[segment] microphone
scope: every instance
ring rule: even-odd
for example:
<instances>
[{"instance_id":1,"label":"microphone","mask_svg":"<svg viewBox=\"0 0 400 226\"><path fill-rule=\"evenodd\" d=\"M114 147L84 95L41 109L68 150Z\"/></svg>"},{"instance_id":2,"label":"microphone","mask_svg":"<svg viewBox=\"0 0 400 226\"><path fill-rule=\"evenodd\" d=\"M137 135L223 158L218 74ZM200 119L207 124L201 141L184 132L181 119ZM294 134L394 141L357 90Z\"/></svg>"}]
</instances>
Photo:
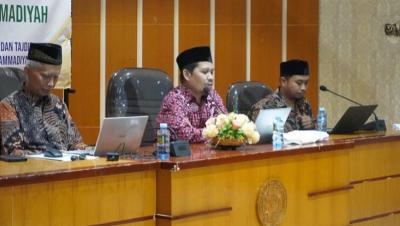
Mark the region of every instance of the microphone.
<instances>
[{"instance_id":1,"label":"microphone","mask_svg":"<svg viewBox=\"0 0 400 226\"><path fill-rule=\"evenodd\" d=\"M176 157L185 156L189 156L191 155L191 151L189 142L186 140L180 140L177 133L173 128L169 127L168 128L168 129L170 132L175 138L175 140L172 140L170 135L170 156ZM157 156L157 149L152 152L153 156ZM155 129L160 129L160 127L153 127L153 131ZM157 142L157 140L154 141Z\"/></svg>"},{"instance_id":2,"label":"microphone","mask_svg":"<svg viewBox=\"0 0 400 226\"><path fill-rule=\"evenodd\" d=\"M203 89L203 97L207 98L210 93L211 89L209 86L205 86Z\"/></svg>"},{"instance_id":3,"label":"microphone","mask_svg":"<svg viewBox=\"0 0 400 226\"><path fill-rule=\"evenodd\" d=\"M374 118L374 120L376 121L367 123L360 129L367 130L386 131L386 129L385 120L379 120L375 112L373 112ZM363 106L363 104L362 104L344 96L337 93L327 88L326 86L322 85L319 87L321 91L328 92L329 92L346 100L355 104L360 105L358 106Z\"/></svg>"},{"instance_id":4,"label":"microphone","mask_svg":"<svg viewBox=\"0 0 400 226\"><path fill-rule=\"evenodd\" d=\"M322 85L320 87L321 92L322 91L326 91L334 94L335 95L347 100L360 106L362 106L364 105L360 103L355 101L348 98L333 91L329 90L326 86ZM376 117L375 113L373 113L376 119L377 121L377 115Z\"/></svg>"},{"instance_id":5,"label":"microphone","mask_svg":"<svg viewBox=\"0 0 400 226\"><path fill-rule=\"evenodd\" d=\"M211 87L207 86L206 85L203 89L203 98L206 99L210 93L211 91ZM219 105L214 102L216 101L212 101L213 103L214 109L216 109L218 114L224 113L226 112L222 110L224 109L221 109Z\"/></svg>"}]
</instances>

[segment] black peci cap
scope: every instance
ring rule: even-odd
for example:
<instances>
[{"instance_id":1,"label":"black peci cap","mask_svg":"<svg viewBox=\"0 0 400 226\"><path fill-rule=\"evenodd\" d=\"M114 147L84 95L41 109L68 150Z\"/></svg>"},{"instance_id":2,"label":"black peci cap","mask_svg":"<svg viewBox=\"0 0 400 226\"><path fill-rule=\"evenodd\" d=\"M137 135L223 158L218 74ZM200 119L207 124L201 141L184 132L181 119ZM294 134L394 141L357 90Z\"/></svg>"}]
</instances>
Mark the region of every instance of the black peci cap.
<instances>
[{"instance_id":1,"label":"black peci cap","mask_svg":"<svg viewBox=\"0 0 400 226\"><path fill-rule=\"evenodd\" d=\"M176 59L176 61L178 65L180 70L184 70L182 69L187 65L194 63L203 61L207 61L212 63L212 58L210 48L206 46L201 46L203 47L196 47L189 49L186 50L180 53Z\"/></svg>"},{"instance_id":2,"label":"black peci cap","mask_svg":"<svg viewBox=\"0 0 400 226\"><path fill-rule=\"evenodd\" d=\"M47 43L31 43L30 45L27 59L30 60L48 64L57 65L61 65L62 63L62 50L61 46L57 44Z\"/></svg>"},{"instance_id":3,"label":"black peci cap","mask_svg":"<svg viewBox=\"0 0 400 226\"><path fill-rule=\"evenodd\" d=\"M299 60L294 59L296 60L291 60L284 62L283 61L280 65L280 76L284 76L301 75L305 75L305 76L309 75L309 69L307 61Z\"/></svg>"}]
</instances>

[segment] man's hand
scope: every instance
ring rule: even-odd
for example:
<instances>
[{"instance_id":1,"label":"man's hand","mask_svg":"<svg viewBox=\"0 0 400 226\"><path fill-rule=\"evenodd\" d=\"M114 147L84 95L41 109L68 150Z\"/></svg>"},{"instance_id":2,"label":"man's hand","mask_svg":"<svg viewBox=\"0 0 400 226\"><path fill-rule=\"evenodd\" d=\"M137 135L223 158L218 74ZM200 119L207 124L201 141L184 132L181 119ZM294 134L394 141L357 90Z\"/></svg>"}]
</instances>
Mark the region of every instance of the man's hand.
<instances>
[{"instance_id":1,"label":"man's hand","mask_svg":"<svg viewBox=\"0 0 400 226\"><path fill-rule=\"evenodd\" d=\"M14 149L16 150L12 151L11 155L20 156L24 156L25 154L25 152L23 150L19 149Z\"/></svg>"},{"instance_id":2,"label":"man's hand","mask_svg":"<svg viewBox=\"0 0 400 226\"><path fill-rule=\"evenodd\" d=\"M78 143L80 144L76 144L74 149L77 150L83 150L89 145L87 145L83 143Z\"/></svg>"},{"instance_id":3,"label":"man's hand","mask_svg":"<svg viewBox=\"0 0 400 226\"><path fill-rule=\"evenodd\" d=\"M304 129L315 129L315 125L311 117L310 117L306 115L302 115L297 118L300 120L303 130Z\"/></svg>"}]
</instances>

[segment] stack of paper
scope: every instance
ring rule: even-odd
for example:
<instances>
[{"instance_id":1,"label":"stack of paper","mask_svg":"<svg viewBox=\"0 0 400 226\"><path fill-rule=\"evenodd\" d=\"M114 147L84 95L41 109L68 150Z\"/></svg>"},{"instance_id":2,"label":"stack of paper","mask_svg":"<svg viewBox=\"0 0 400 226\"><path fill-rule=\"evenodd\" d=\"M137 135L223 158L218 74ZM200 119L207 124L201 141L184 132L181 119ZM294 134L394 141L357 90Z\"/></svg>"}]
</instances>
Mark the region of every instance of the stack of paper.
<instances>
[{"instance_id":1,"label":"stack of paper","mask_svg":"<svg viewBox=\"0 0 400 226\"><path fill-rule=\"evenodd\" d=\"M326 140L329 138L329 134L327 132L312 130L296 130L286 133L284 133L284 144L305 144L314 143L319 141Z\"/></svg>"}]
</instances>

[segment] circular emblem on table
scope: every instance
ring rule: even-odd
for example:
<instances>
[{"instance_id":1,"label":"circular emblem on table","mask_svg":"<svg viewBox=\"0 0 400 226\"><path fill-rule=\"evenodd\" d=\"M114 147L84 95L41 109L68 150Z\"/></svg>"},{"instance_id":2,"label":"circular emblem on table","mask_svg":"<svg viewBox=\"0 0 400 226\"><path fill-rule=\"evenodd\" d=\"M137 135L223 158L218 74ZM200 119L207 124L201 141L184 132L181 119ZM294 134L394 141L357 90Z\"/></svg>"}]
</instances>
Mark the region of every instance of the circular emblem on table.
<instances>
[{"instance_id":1,"label":"circular emblem on table","mask_svg":"<svg viewBox=\"0 0 400 226\"><path fill-rule=\"evenodd\" d=\"M260 188L257 200L257 213L259 220L263 226L276 226L280 225L283 219L286 212L287 206L287 195L286 190L282 183L278 180L274 179L269 179Z\"/></svg>"}]
</instances>

